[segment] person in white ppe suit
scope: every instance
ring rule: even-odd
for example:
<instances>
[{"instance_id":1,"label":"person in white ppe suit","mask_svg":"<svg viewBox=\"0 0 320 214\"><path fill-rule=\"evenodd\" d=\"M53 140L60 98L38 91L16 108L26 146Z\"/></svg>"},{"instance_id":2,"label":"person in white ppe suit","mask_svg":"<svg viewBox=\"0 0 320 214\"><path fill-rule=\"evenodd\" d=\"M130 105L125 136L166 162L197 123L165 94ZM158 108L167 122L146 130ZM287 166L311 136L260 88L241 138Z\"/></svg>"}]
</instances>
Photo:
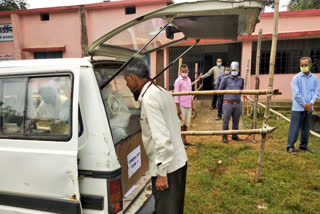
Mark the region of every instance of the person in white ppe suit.
<instances>
[{"instance_id":1,"label":"person in white ppe suit","mask_svg":"<svg viewBox=\"0 0 320 214\"><path fill-rule=\"evenodd\" d=\"M101 91L101 93L109 121L109 122L111 129L114 142L115 143L116 143L128 137L127 129L130 119L131 114L122 96L117 92L113 90L110 84L106 85ZM103 84L103 80L100 74L101 73L95 72L95 73L99 87Z\"/></svg>"},{"instance_id":2,"label":"person in white ppe suit","mask_svg":"<svg viewBox=\"0 0 320 214\"><path fill-rule=\"evenodd\" d=\"M40 86L39 93L42 99L42 100L35 112L35 119L40 120L45 120L49 121L49 124L44 124L45 126L49 125L51 133L63 133L68 132L68 126L62 127L62 124L69 124L70 116L70 101L66 96L58 95L57 90L54 86L50 84ZM42 126L39 123L37 124Z\"/></svg>"}]
</instances>

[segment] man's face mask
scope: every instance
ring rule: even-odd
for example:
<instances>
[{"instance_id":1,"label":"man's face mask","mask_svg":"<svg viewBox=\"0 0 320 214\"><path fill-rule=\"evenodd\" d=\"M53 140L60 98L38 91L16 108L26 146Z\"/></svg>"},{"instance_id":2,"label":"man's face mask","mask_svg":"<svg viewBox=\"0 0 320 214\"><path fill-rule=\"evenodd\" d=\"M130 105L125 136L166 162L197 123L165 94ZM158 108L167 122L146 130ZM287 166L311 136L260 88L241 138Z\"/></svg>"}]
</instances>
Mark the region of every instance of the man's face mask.
<instances>
[{"instance_id":1,"label":"man's face mask","mask_svg":"<svg viewBox=\"0 0 320 214\"><path fill-rule=\"evenodd\" d=\"M217 62L217 66L221 66L222 64L222 62Z\"/></svg>"},{"instance_id":2,"label":"man's face mask","mask_svg":"<svg viewBox=\"0 0 320 214\"><path fill-rule=\"evenodd\" d=\"M225 70L224 74L227 75L231 74L230 73L230 70Z\"/></svg>"},{"instance_id":3,"label":"man's face mask","mask_svg":"<svg viewBox=\"0 0 320 214\"><path fill-rule=\"evenodd\" d=\"M309 65L302 65L301 67L300 65L300 70L304 73L310 72L309 71Z\"/></svg>"},{"instance_id":4,"label":"man's face mask","mask_svg":"<svg viewBox=\"0 0 320 214\"><path fill-rule=\"evenodd\" d=\"M231 75L234 76L238 76L238 71L231 71Z\"/></svg>"},{"instance_id":5,"label":"man's face mask","mask_svg":"<svg viewBox=\"0 0 320 214\"><path fill-rule=\"evenodd\" d=\"M183 78L187 78L188 76L188 72L184 73L181 73L181 75Z\"/></svg>"}]
</instances>

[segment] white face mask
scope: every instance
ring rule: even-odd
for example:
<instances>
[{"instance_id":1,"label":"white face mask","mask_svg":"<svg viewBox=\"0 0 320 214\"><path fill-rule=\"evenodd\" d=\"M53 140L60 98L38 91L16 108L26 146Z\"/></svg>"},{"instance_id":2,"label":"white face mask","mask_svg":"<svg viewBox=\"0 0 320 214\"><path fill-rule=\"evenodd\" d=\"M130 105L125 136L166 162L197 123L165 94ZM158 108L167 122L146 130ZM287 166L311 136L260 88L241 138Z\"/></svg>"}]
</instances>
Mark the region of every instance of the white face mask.
<instances>
[{"instance_id":1,"label":"white face mask","mask_svg":"<svg viewBox=\"0 0 320 214\"><path fill-rule=\"evenodd\" d=\"M230 73L230 71L225 71L224 73L225 75L229 75Z\"/></svg>"},{"instance_id":2,"label":"white face mask","mask_svg":"<svg viewBox=\"0 0 320 214\"><path fill-rule=\"evenodd\" d=\"M221 62L217 62L217 66L221 66L223 64Z\"/></svg>"},{"instance_id":3,"label":"white face mask","mask_svg":"<svg viewBox=\"0 0 320 214\"><path fill-rule=\"evenodd\" d=\"M238 76L238 71L231 71L231 75L234 76Z\"/></svg>"},{"instance_id":4,"label":"white face mask","mask_svg":"<svg viewBox=\"0 0 320 214\"><path fill-rule=\"evenodd\" d=\"M188 77L188 73L181 73L181 76L184 78Z\"/></svg>"}]
</instances>

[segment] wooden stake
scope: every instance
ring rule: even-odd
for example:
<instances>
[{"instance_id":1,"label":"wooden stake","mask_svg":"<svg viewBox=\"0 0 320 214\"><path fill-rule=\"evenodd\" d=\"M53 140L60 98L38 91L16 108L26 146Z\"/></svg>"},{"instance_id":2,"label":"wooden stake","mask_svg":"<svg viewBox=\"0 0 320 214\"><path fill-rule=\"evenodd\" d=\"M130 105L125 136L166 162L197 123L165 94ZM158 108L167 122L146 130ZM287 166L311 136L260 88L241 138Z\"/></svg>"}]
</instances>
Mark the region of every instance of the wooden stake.
<instances>
[{"instance_id":1,"label":"wooden stake","mask_svg":"<svg viewBox=\"0 0 320 214\"><path fill-rule=\"evenodd\" d=\"M247 90L248 88L249 71L250 61L250 59L248 59L247 67L246 72L245 80L244 85L244 89ZM242 108L242 115L247 114L248 103L246 99L243 100L244 106L244 108Z\"/></svg>"},{"instance_id":2,"label":"wooden stake","mask_svg":"<svg viewBox=\"0 0 320 214\"><path fill-rule=\"evenodd\" d=\"M258 90L259 88L259 75L260 63L261 45L262 29L259 29L259 32L256 56L256 62L255 79L255 89ZM258 95L255 95L254 99L255 99L254 103L253 104L253 122L252 127L254 130L257 126L257 119L258 101ZM252 142L256 144L255 135L252 135Z\"/></svg>"},{"instance_id":3,"label":"wooden stake","mask_svg":"<svg viewBox=\"0 0 320 214\"><path fill-rule=\"evenodd\" d=\"M195 63L195 82L197 80L198 76L198 63ZM196 82L195 87L195 91L199 90L198 89L198 85Z\"/></svg>"},{"instance_id":4,"label":"wooden stake","mask_svg":"<svg viewBox=\"0 0 320 214\"><path fill-rule=\"evenodd\" d=\"M278 18L279 4L279 0L274 0L274 14L273 31L272 42L270 59L269 74L269 82L268 89L269 91L273 91L274 70L276 53L277 44L278 28ZM265 145L267 134L263 134L259 153L257 171L256 170L255 182L259 182L261 173L264 155ZM267 96L266 110L265 111L263 124L263 128L266 128L268 123L270 107L271 105L272 94L269 93Z\"/></svg>"},{"instance_id":5,"label":"wooden stake","mask_svg":"<svg viewBox=\"0 0 320 214\"><path fill-rule=\"evenodd\" d=\"M250 59L248 59L247 67L246 72L245 80L244 85L244 89L248 89L248 81L250 74L249 76L249 72L250 68L249 70L250 63Z\"/></svg>"}]
</instances>

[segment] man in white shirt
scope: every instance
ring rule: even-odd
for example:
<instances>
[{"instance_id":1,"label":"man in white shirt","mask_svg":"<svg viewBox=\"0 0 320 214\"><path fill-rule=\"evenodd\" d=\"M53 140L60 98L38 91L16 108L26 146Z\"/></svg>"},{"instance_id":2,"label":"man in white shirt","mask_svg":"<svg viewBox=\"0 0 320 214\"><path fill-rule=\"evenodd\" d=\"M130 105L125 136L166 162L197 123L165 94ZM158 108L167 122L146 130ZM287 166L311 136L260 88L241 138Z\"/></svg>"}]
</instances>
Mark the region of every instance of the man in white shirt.
<instances>
[{"instance_id":1,"label":"man in white shirt","mask_svg":"<svg viewBox=\"0 0 320 214\"><path fill-rule=\"evenodd\" d=\"M141 103L141 115L140 120L142 132L142 138L145 150L149 158L149 172L152 177L152 189L155 199L155 209L157 214L183 214L187 164L187 157L181 137L180 124L177 114L176 105L172 96L169 92L150 81L148 68L142 59L135 59L125 68L124 75L128 87L131 91L136 99Z\"/></svg>"}]
</instances>

